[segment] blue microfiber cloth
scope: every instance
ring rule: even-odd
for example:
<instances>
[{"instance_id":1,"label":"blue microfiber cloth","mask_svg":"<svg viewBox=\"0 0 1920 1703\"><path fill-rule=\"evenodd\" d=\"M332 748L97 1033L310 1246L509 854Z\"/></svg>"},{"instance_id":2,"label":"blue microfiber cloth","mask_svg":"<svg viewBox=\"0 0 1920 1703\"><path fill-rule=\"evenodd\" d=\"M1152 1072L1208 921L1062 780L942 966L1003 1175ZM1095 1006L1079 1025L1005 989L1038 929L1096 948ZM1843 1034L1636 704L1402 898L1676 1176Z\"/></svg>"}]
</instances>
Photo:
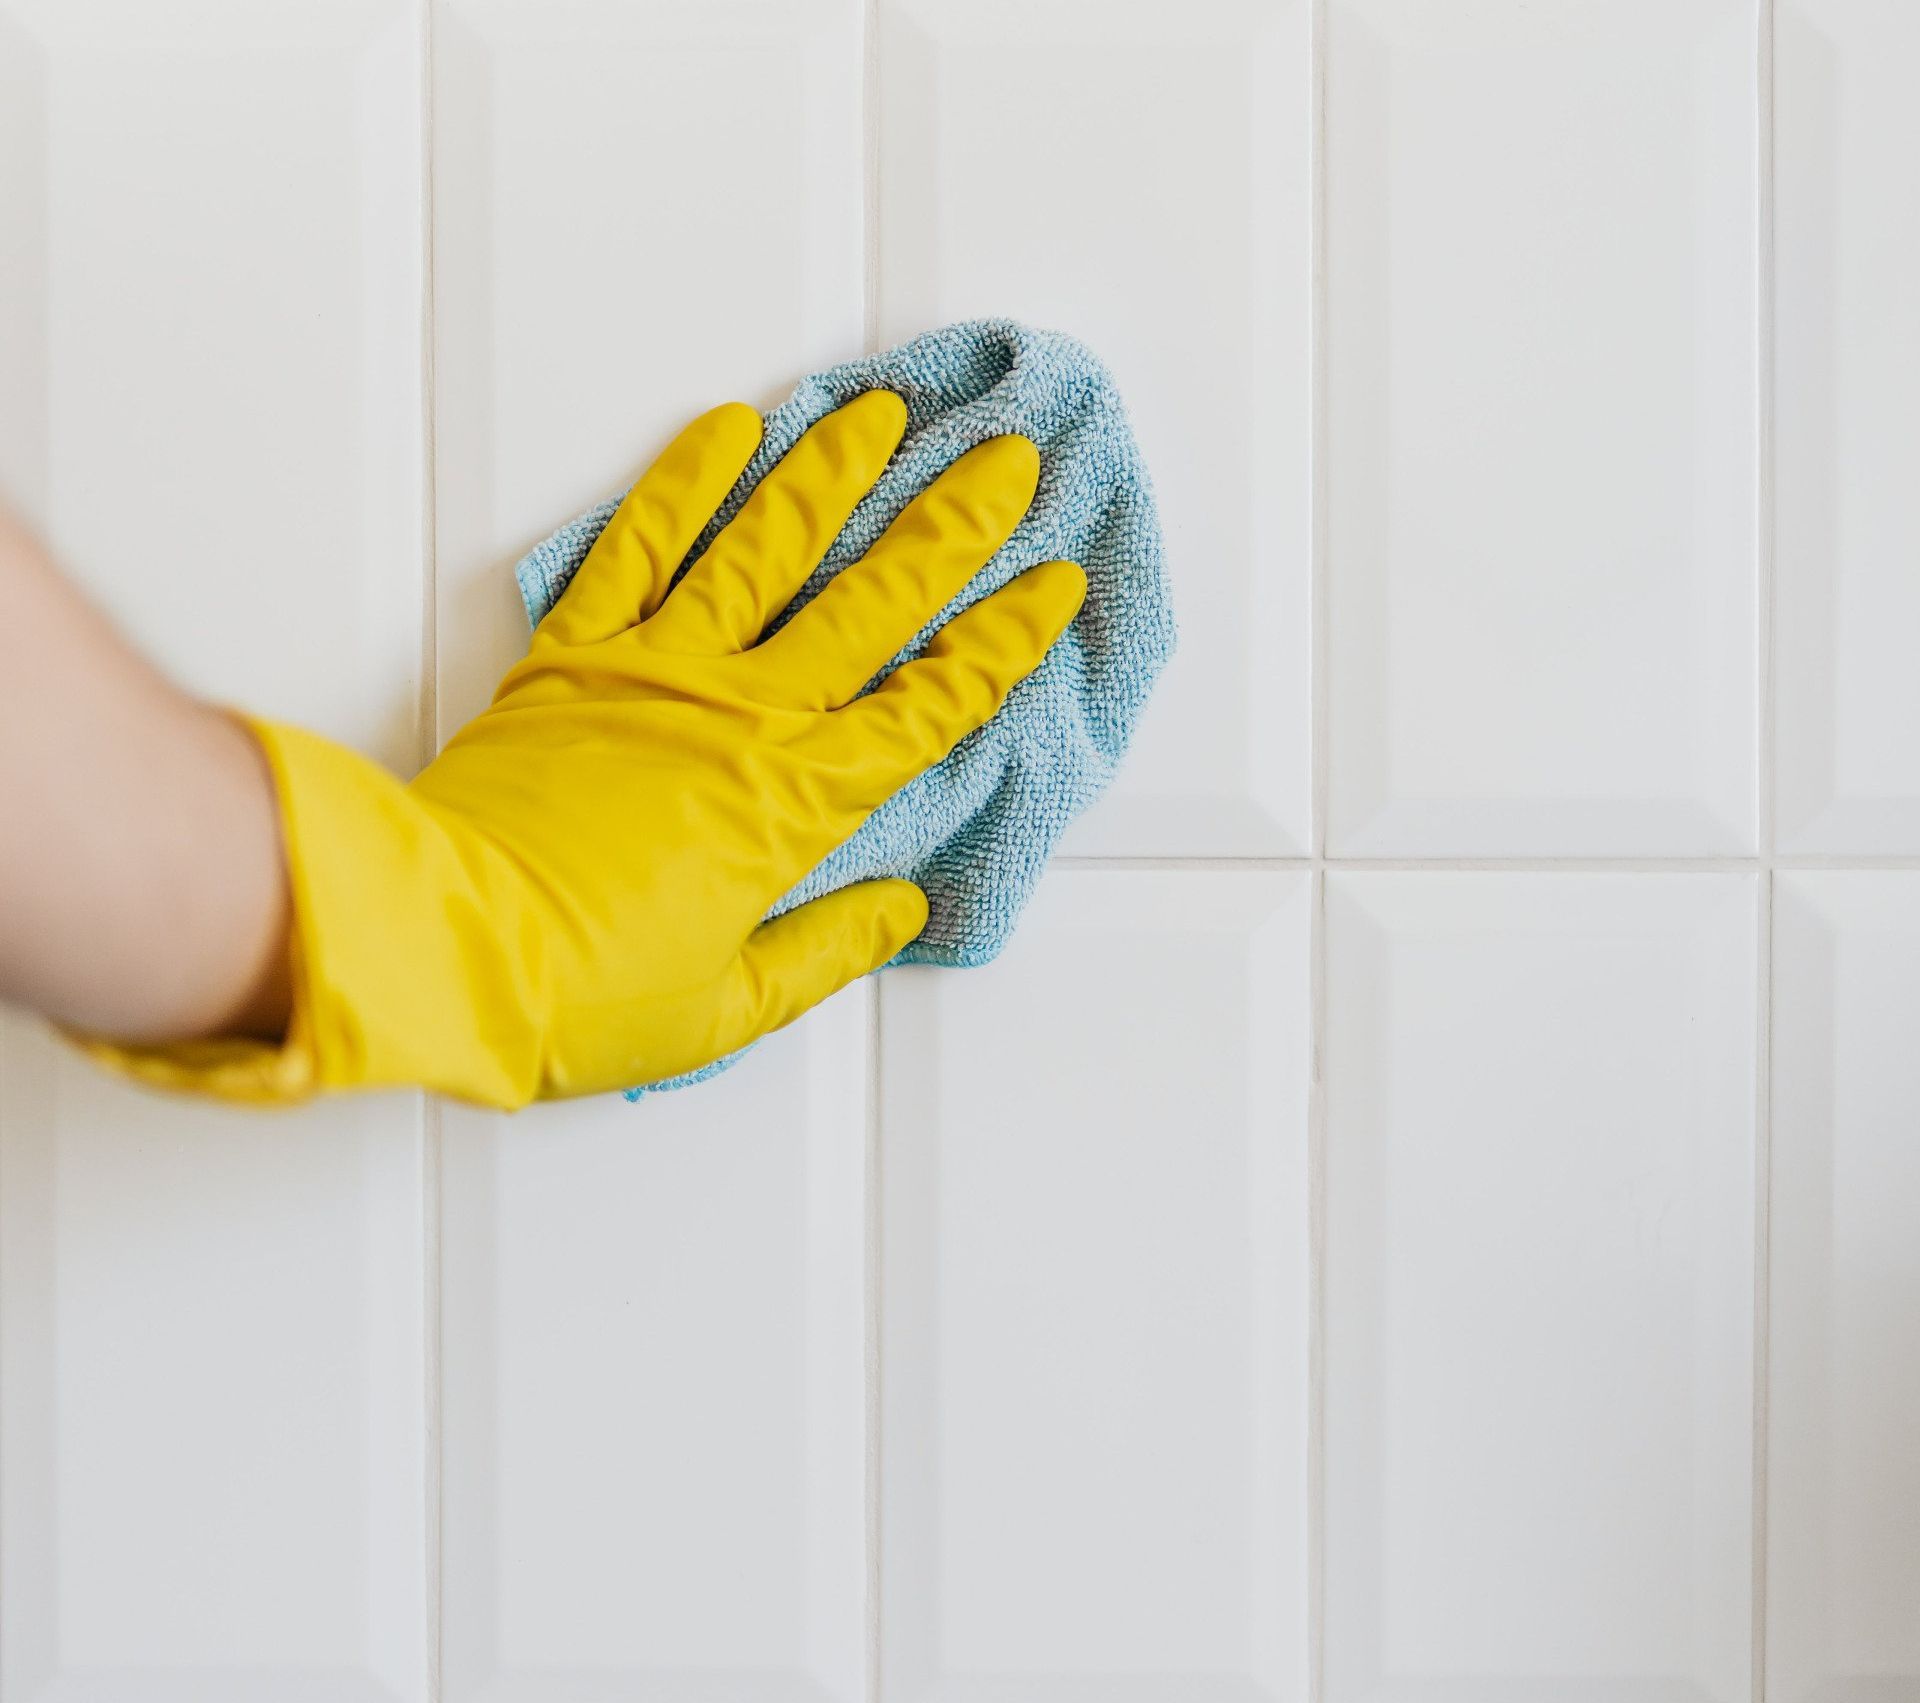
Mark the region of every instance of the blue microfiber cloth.
<instances>
[{"instance_id":1,"label":"blue microfiber cloth","mask_svg":"<svg viewBox=\"0 0 1920 1703\"><path fill-rule=\"evenodd\" d=\"M1087 348L1066 336L995 318L956 324L807 378L766 419L762 445L688 557L697 559L766 474L814 422L870 388L895 390L908 404L908 425L900 448L790 607L805 605L838 571L859 559L909 502L969 448L1006 432L1029 436L1042 452L1037 494L1021 525L955 601L881 673L920 653L936 627L1034 564L1062 557L1081 564L1089 585L1083 609L1034 674L1016 686L998 715L884 805L775 907L773 915L858 880L904 876L921 886L930 900L927 929L893 961L969 968L988 962L1004 947L1061 833L1110 781L1175 638L1162 537L1148 476L1111 377ZM537 622L557 600L619 504L615 497L555 532L520 561L515 573L530 619ZM727 1067L730 1058L652 1087L682 1087Z\"/></svg>"}]
</instances>

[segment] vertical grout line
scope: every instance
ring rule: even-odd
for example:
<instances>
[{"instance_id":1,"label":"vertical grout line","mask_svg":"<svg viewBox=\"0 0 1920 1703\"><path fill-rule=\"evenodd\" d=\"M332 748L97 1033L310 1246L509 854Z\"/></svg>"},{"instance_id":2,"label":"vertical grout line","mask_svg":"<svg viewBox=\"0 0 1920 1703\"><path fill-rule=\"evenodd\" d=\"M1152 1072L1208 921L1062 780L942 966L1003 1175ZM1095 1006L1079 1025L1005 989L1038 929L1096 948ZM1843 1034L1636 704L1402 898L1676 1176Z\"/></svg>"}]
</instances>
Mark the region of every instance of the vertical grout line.
<instances>
[{"instance_id":1,"label":"vertical grout line","mask_svg":"<svg viewBox=\"0 0 1920 1703\"><path fill-rule=\"evenodd\" d=\"M1753 1217L1754 1225L1754 1297L1752 1351L1752 1604L1751 1655L1753 1703L1763 1703L1766 1693L1769 1392L1772 1015L1773 871L1759 872L1756 1014L1756 1077Z\"/></svg>"},{"instance_id":2,"label":"vertical grout line","mask_svg":"<svg viewBox=\"0 0 1920 1703\"><path fill-rule=\"evenodd\" d=\"M1775 623L1775 446L1773 64L1773 0L1760 0L1756 57L1756 274L1754 300L1756 323L1755 386L1756 419L1754 516L1757 586L1758 805L1761 855L1770 865L1776 844Z\"/></svg>"},{"instance_id":3,"label":"vertical grout line","mask_svg":"<svg viewBox=\"0 0 1920 1703\"><path fill-rule=\"evenodd\" d=\"M883 1237L881 1113L883 1088L881 1057L883 1014L880 975L869 977L867 992L864 1207L864 1367L865 1694L870 1703L879 1703L883 1682L882 1599L882 1313ZM881 123L880 80L881 0L862 0L862 145L863 343L868 353L878 349L880 334L880 225Z\"/></svg>"},{"instance_id":4,"label":"vertical grout line","mask_svg":"<svg viewBox=\"0 0 1920 1703\"><path fill-rule=\"evenodd\" d=\"M438 750L437 450L435 392L433 76L432 0L421 0L416 20L419 31L421 78L420 94L421 132L419 143L421 320L420 335L422 530L420 541L422 568L421 690L419 700L416 758L423 766Z\"/></svg>"},{"instance_id":5,"label":"vertical grout line","mask_svg":"<svg viewBox=\"0 0 1920 1703\"><path fill-rule=\"evenodd\" d=\"M880 116L880 64L881 0L864 0L862 54L863 338L866 352L876 352L879 347L881 305L880 296L880 183L881 153Z\"/></svg>"},{"instance_id":6,"label":"vertical grout line","mask_svg":"<svg viewBox=\"0 0 1920 1703\"><path fill-rule=\"evenodd\" d=\"M866 1445L864 1485L865 1497L866 1576L865 1581L866 1694L870 1701L880 1698L882 1681L881 1602L881 1402L880 1398L882 1227L881 1067L882 1007L878 976L870 978L867 990L865 1140L864 1376Z\"/></svg>"},{"instance_id":7,"label":"vertical grout line","mask_svg":"<svg viewBox=\"0 0 1920 1703\"><path fill-rule=\"evenodd\" d=\"M1307 1117L1308 1294L1307 1298L1306 1533L1307 1574L1305 1603L1307 1699L1312 1703L1325 1695L1325 1616L1326 1108L1325 1095L1326 995L1326 871L1318 868L1312 875L1309 957L1310 1044Z\"/></svg>"},{"instance_id":8,"label":"vertical grout line","mask_svg":"<svg viewBox=\"0 0 1920 1703\"><path fill-rule=\"evenodd\" d=\"M1326 194L1328 0L1312 0L1309 28L1310 455L1309 513L1311 848L1312 855L1309 978L1310 1045L1307 1120L1307 1198L1308 1234L1306 1474L1306 1697L1312 1703L1325 1696L1326 1607L1325 1603L1326 1121L1324 1067L1326 1023L1326 868L1329 785L1329 625Z\"/></svg>"},{"instance_id":9,"label":"vertical grout line","mask_svg":"<svg viewBox=\"0 0 1920 1703\"><path fill-rule=\"evenodd\" d=\"M1756 1079L1754 1179L1754 1234L1751 1687L1753 1703L1764 1703L1766 1691L1769 1514L1771 1229L1773 904L1776 833L1775 633L1776 629L1775 438L1775 323L1774 0L1758 0L1756 55L1756 488L1755 492L1758 678L1758 802L1761 858L1756 1006Z\"/></svg>"},{"instance_id":10,"label":"vertical grout line","mask_svg":"<svg viewBox=\"0 0 1920 1703\"><path fill-rule=\"evenodd\" d=\"M1309 438L1312 463L1309 488L1310 706L1310 844L1313 857L1326 858L1330 754L1328 732L1330 626L1327 495L1328 487L1327 449L1326 164L1327 0L1314 0L1310 21L1310 276Z\"/></svg>"},{"instance_id":11,"label":"vertical grout line","mask_svg":"<svg viewBox=\"0 0 1920 1703\"><path fill-rule=\"evenodd\" d=\"M438 1703L442 1695L442 1507L441 1200L442 1105L436 1095L423 1096L422 1206L423 1360L423 1481L425 1689L426 1703ZM429 761L438 745L438 660L436 366L434 238L434 63L433 0L421 0L419 19L422 70L420 159L422 251L423 562L422 706L425 725L419 760Z\"/></svg>"}]
</instances>

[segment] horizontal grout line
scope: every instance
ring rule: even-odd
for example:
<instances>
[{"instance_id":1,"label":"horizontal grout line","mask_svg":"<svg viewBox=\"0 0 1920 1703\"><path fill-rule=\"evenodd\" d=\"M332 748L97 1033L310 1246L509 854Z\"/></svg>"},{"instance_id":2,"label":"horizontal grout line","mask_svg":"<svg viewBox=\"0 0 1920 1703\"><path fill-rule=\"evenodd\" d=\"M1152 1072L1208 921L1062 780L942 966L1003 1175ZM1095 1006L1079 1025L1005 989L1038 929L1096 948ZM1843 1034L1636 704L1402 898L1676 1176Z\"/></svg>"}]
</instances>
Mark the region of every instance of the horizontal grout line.
<instances>
[{"instance_id":1,"label":"horizontal grout line","mask_svg":"<svg viewBox=\"0 0 1920 1703\"><path fill-rule=\"evenodd\" d=\"M1135 871L1186 871L1261 870L1306 872L1320 870L1475 872L1655 873L1764 873L1772 870L1920 872L1920 854L1835 854L1674 857L1622 856L1485 856L1479 857L1419 856L1216 856L1062 855L1052 860L1053 867L1074 870Z\"/></svg>"}]
</instances>

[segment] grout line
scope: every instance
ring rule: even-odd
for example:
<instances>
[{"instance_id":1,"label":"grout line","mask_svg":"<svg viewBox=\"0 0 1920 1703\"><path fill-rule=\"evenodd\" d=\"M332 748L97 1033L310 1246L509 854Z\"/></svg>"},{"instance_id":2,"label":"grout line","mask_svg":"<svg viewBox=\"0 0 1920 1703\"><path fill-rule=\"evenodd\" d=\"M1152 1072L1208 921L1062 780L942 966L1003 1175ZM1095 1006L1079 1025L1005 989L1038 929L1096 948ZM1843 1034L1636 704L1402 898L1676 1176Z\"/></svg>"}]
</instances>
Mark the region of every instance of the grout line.
<instances>
[{"instance_id":1,"label":"grout line","mask_svg":"<svg viewBox=\"0 0 1920 1703\"><path fill-rule=\"evenodd\" d=\"M880 289L880 172L881 168L880 67L881 0L865 0L863 13L862 68L863 338L866 352L878 352L881 312Z\"/></svg>"},{"instance_id":2,"label":"grout line","mask_svg":"<svg viewBox=\"0 0 1920 1703\"><path fill-rule=\"evenodd\" d=\"M427 1703L438 1703L442 1695L443 1548L442 1389L441 1191L442 1107L437 1096L425 1095L423 1108L422 1225L424 1465L424 1621Z\"/></svg>"},{"instance_id":3,"label":"grout line","mask_svg":"<svg viewBox=\"0 0 1920 1703\"><path fill-rule=\"evenodd\" d=\"M416 708L416 760L424 767L438 748L437 432L434 293L433 64L432 0L421 0L418 22L421 57L420 219L421 227L421 345L420 349L421 421L422 532L419 541L422 563L422 629L420 643L420 686Z\"/></svg>"},{"instance_id":4,"label":"grout line","mask_svg":"<svg viewBox=\"0 0 1920 1703\"><path fill-rule=\"evenodd\" d=\"M1751 1509L1751 1662L1753 1703L1762 1703L1766 1693L1769 1498L1768 1455L1770 1432L1771 1210L1772 1178L1772 1080L1773 878L1770 871L1760 876L1756 1005L1756 1094L1754 1119L1753 1220L1752 1414Z\"/></svg>"},{"instance_id":5,"label":"grout line","mask_svg":"<svg viewBox=\"0 0 1920 1703\"><path fill-rule=\"evenodd\" d=\"M1330 570L1328 543L1327 268L1326 264L1327 0L1313 0L1309 21L1310 427L1309 539L1310 709L1310 837L1313 850L1309 953L1309 1061L1306 1170L1308 1245L1306 1344L1306 1698L1313 1703L1326 1695L1326 1290L1327 1284L1325 1046L1326 1024L1326 861L1330 752L1329 728Z\"/></svg>"},{"instance_id":6,"label":"grout line","mask_svg":"<svg viewBox=\"0 0 1920 1703\"><path fill-rule=\"evenodd\" d=\"M423 1593L426 1701L438 1703L443 1693L443 1507L442 1246L441 1199L443 1108L438 1096L424 1095L422 1106L422 1211ZM418 17L421 51L421 129L422 323L423 609L420 762L430 761L438 743L437 424L436 368L434 71L433 0L422 0Z\"/></svg>"},{"instance_id":7,"label":"grout line","mask_svg":"<svg viewBox=\"0 0 1920 1703\"><path fill-rule=\"evenodd\" d=\"M1758 807L1761 856L1759 934L1756 979L1756 1097L1754 1119L1751 1530L1751 1692L1754 1703L1763 1703L1767 1686L1771 1282L1773 907L1777 845L1776 588L1775 443L1776 439L1775 300L1774 0L1758 0L1755 74L1756 315L1756 527L1758 687Z\"/></svg>"},{"instance_id":8,"label":"grout line","mask_svg":"<svg viewBox=\"0 0 1920 1703\"><path fill-rule=\"evenodd\" d=\"M866 1697L877 1701L882 1689L881 1577L881 1315L882 1219L881 1066L882 1008L879 978L869 978L867 987L865 1145L864 1353L863 1358L865 1440L865 1613Z\"/></svg>"},{"instance_id":9,"label":"grout line","mask_svg":"<svg viewBox=\"0 0 1920 1703\"><path fill-rule=\"evenodd\" d=\"M1773 49L1773 0L1759 0L1759 37L1757 45L1756 150L1756 370L1755 517L1757 646L1759 839L1764 857L1771 859L1777 842L1775 674L1776 593L1775 463L1774 274Z\"/></svg>"},{"instance_id":10,"label":"grout line","mask_svg":"<svg viewBox=\"0 0 1920 1703\"><path fill-rule=\"evenodd\" d=\"M1326 204L1326 143L1327 25L1326 0L1314 0L1310 21L1310 336L1309 391L1311 464L1309 492L1310 758L1310 833L1315 858L1325 859L1329 800L1330 617L1330 571L1327 497L1329 486L1328 466Z\"/></svg>"},{"instance_id":11,"label":"grout line","mask_svg":"<svg viewBox=\"0 0 1920 1703\"><path fill-rule=\"evenodd\" d=\"M1325 1068L1327 952L1326 879L1323 868L1312 876L1309 948L1309 1005L1310 1045L1307 1114L1306 1188L1308 1228L1306 1474L1306 1698L1314 1701L1325 1696L1326 1640L1326 1535L1327 1123Z\"/></svg>"}]
</instances>

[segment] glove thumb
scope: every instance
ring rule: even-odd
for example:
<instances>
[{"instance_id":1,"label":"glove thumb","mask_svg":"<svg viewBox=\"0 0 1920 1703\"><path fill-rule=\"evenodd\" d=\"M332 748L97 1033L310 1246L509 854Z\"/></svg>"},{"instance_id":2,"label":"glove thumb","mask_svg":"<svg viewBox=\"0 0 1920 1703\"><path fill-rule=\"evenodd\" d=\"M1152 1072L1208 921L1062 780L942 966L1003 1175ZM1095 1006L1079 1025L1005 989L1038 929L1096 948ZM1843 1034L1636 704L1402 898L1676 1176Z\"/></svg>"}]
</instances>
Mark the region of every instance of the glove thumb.
<instances>
[{"instance_id":1,"label":"glove thumb","mask_svg":"<svg viewBox=\"0 0 1920 1703\"><path fill-rule=\"evenodd\" d=\"M761 925L747 941L736 964L738 1032L728 1051L784 1026L857 978L883 965L922 931L927 919L927 899L920 889L906 880L888 879L856 884L822 897Z\"/></svg>"}]
</instances>

